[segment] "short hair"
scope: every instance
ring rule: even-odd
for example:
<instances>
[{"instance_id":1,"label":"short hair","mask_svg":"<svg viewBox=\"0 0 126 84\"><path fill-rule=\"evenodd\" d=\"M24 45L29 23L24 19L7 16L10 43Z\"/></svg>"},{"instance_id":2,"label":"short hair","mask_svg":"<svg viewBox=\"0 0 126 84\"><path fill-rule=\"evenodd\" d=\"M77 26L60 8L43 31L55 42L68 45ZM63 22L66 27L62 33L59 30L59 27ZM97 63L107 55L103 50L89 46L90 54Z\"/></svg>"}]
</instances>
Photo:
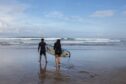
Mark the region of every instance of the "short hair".
<instances>
[{"instance_id":1,"label":"short hair","mask_svg":"<svg viewBox=\"0 0 126 84\"><path fill-rule=\"evenodd\" d=\"M44 41L43 37L41 40L42 41Z\"/></svg>"}]
</instances>

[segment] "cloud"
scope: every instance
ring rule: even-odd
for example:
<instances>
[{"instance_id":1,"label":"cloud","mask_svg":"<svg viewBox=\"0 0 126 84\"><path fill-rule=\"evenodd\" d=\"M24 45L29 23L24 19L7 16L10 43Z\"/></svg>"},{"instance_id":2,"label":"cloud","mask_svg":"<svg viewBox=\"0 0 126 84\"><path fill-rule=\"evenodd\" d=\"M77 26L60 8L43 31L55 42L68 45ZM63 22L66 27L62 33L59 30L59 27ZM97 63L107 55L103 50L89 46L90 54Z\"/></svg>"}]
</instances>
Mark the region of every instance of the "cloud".
<instances>
[{"instance_id":1,"label":"cloud","mask_svg":"<svg viewBox=\"0 0 126 84\"><path fill-rule=\"evenodd\" d=\"M50 12L46 12L44 16L50 19L60 20L63 21L61 20L65 21L63 20L67 21L71 21L72 23L72 21L81 22L83 21L83 17L77 16L71 16L73 15L69 16L67 15L62 12L58 11L52 11Z\"/></svg>"},{"instance_id":2,"label":"cloud","mask_svg":"<svg viewBox=\"0 0 126 84\"><path fill-rule=\"evenodd\" d=\"M60 18L64 17L64 14L62 12L56 11L50 11L52 12L48 12L45 16L45 17L49 17Z\"/></svg>"},{"instance_id":3,"label":"cloud","mask_svg":"<svg viewBox=\"0 0 126 84\"><path fill-rule=\"evenodd\" d=\"M24 3L18 2L18 0L11 0L13 1L7 0L0 0L0 33L17 33L22 34L20 33L24 34L31 33L37 34L35 33L42 33L42 32L50 34L51 33L57 33L55 32L60 31L66 29L70 26L73 26L71 22L82 22L83 18L79 16L72 16L72 15L70 16L66 14L61 11L53 11L45 12L44 15L40 16L35 15L34 13L32 14L30 13L32 12L28 10L34 8L33 5ZM50 30L50 29L54 29L55 30ZM32 11L33 13L34 11L34 10ZM37 11L40 12L42 11ZM36 13L36 10L35 11Z\"/></svg>"},{"instance_id":4,"label":"cloud","mask_svg":"<svg viewBox=\"0 0 126 84\"><path fill-rule=\"evenodd\" d=\"M25 11L27 7L23 4L17 3L9 4L3 1L0 1L0 32L12 32L17 31L18 27L18 25L16 28L16 25L20 23L19 18L25 16ZM15 0L11 1L13 2Z\"/></svg>"},{"instance_id":5,"label":"cloud","mask_svg":"<svg viewBox=\"0 0 126 84\"><path fill-rule=\"evenodd\" d=\"M92 17L109 17L114 16L115 12L112 10L103 10L99 11L95 11L91 16Z\"/></svg>"},{"instance_id":6,"label":"cloud","mask_svg":"<svg viewBox=\"0 0 126 84\"><path fill-rule=\"evenodd\" d=\"M76 32L77 30L78 32L84 30L83 28L88 29L86 30L90 31L92 27L90 24L91 22L91 24L96 22L97 23L96 21L90 20L78 15L70 15L61 11L54 11L44 12L44 15L38 16L34 13L32 14L30 9L35 8L28 4L19 3L17 2L10 4L9 4L5 2L2 5L0 0L0 32L3 33L17 33L25 35L27 34L31 34L31 35L35 34L35 35L39 33L39 34L43 33L47 35L47 34L50 35L56 34L57 35L61 33L63 32L61 31L66 31L67 29L68 33L70 31ZM101 16L103 13L96 11L97 12L93 14L96 16L96 14ZM37 13L41 13L41 11L37 11ZM110 16L110 14L106 15L108 16ZM111 11L107 12L108 14ZM34 12L34 10L31 11ZM105 17L106 14L104 14ZM36 10L35 11L36 13Z\"/></svg>"},{"instance_id":7,"label":"cloud","mask_svg":"<svg viewBox=\"0 0 126 84\"><path fill-rule=\"evenodd\" d=\"M15 6L16 5L0 5L0 9L1 13L0 14L10 14L8 15L14 14L18 14L22 13L25 9L23 6L19 5Z\"/></svg>"}]
</instances>

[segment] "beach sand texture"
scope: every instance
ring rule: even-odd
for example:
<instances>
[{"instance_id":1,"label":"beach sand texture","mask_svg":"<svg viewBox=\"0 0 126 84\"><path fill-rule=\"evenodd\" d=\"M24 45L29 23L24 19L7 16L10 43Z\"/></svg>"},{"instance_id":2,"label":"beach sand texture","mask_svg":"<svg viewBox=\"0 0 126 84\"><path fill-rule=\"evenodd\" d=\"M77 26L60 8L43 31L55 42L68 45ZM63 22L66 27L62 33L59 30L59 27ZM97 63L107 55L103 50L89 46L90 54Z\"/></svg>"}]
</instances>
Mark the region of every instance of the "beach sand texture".
<instances>
[{"instance_id":1,"label":"beach sand texture","mask_svg":"<svg viewBox=\"0 0 126 84\"><path fill-rule=\"evenodd\" d=\"M61 65L56 69L54 56L47 54L48 60L47 66L46 64L45 66L44 59L42 59L42 61L41 66L38 61L39 57L39 55L37 51L37 48L25 48L9 46L1 46L0 49L0 84L126 84L126 79L125 81L126 75L126 51L125 53L126 48L119 47L115 47L107 46L109 47L103 46L96 46L98 47L92 46L75 46L62 46L65 48L71 51L71 58L61 58Z\"/></svg>"}]
</instances>

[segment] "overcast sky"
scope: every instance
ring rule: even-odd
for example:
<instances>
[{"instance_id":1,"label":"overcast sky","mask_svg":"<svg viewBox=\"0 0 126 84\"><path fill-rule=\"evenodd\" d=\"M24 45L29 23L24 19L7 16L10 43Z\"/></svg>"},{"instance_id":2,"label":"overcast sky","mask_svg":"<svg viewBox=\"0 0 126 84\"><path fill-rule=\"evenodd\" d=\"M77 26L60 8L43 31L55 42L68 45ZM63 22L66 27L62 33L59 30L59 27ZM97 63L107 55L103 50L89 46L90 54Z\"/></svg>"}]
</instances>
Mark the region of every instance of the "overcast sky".
<instances>
[{"instance_id":1,"label":"overcast sky","mask_svg":"<svg viewBox=\"0 0 126 84\"><path fill-rule=\"evenodd\" d=\"M38 36L43 35L46 37L126 37L126 0L0 0L0 35L11 36L17 36Z\"/></svg>"}]
</instances>

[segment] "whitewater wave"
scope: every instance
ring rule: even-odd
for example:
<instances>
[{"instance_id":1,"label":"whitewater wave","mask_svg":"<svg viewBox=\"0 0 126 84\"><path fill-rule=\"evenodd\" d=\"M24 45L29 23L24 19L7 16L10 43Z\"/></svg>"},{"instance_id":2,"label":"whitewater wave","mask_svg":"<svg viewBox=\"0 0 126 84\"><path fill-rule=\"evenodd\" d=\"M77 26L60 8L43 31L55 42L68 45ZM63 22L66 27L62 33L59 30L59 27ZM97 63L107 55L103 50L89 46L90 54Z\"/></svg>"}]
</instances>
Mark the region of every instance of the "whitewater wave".
<instances>
[{"instance_id":1,"label":"whitewater wave","mask_svg":"<svg viewBox=\"0 0 126 84\"><path fill-rule=\"evenodd\" d=\"M114 39L104 38L45 38L45 41L49 44L54 44L54 43L57 39L61 39L62 46L63 45L89 45L87 46L92 45L117 45L122 44L122 41L118 39ZM38 45L39 41L40 43L41 38L0 38L0 45Z\"/></svg>"}]
</instances>

